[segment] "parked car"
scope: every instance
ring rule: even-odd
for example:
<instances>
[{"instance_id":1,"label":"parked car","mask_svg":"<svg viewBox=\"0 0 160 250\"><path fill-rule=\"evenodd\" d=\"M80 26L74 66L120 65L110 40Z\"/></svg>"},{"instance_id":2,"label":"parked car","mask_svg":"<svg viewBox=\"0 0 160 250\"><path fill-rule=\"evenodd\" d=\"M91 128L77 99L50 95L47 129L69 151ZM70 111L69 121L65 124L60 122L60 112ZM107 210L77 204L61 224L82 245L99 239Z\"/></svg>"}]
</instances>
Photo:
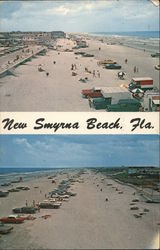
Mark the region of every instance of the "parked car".
<instances>
[{"instance_id":1,"label":"parked car","mask_svg":"<svg viewBox=\"0 0 160 250\"><path fill-rule=\"evenodd\" d=\"M54 202L47 202L43 201L45 202L41 202L37 205L41 208L44 209L56 209L60 208L61 204L57 202L53 203Z\"/></svg>"},{"instance_id":2,"label":"parked car","mask_svg":"<svg viewBox=\"0 0 160 250\"><path fill-rule=\"evenodd\" d=\"M160 64L158 65L156 65L155 68L156 70L160 70Z\"/></svg>"},{"instance_id":3,"label":"parked car","mask_svg":"<svg viewBox=\"0 0 160 250\"><path fill-rule=\"evenodd\" d=\"M14 208L11 210L15 213L21 213L28 214L32 214L36 213L36 208L32 207L26 207L28 206L19 208Z\"/></svg>"},{"instance_id":4,"label":"parked car","mask_svg":"<svg viewBox=\"0 0 160 250\"><path fill-rule=\"evenodd\" d=\"M106 64L105 67L107 69L121 69L121 65L117 64Z\"/></svg>"},{"instance_id":5,"label":"parked car","mask_svg":"<svg viewBox=\"0 0 160 250\"><path fill-rule=\"evenodd\" d=\"M160 53L154 53L150 55L152 56L150 57L160 57Z\"/></svg>"},{"instance_id":6,"label":"parked car","mask_svg":"<svg viewBox=\"0 0 160 250\"><path fill-rule=\"evenodd\" d=\"M153 88L153 79L149 77L135 77L137 78L132 78L132 79L128 86L129 90L131 91L136 88L142 89L143 91L152 90Z\"/></svg>"},{"instance_id":7,"label":"parked car","mask_svg":"<svg viewBox=\"0 0 160 250\"><path fill-rule=\"evenodd\" d=\"M18 186L20 187L16 187L16 189L21 190L27 191L31 189L30 188L26 186L27 187L23 186Z\"/></svg>"},{"instance_id":8,"label":"parked car","mask_svg":"<svg viewBox=\"0 0 160 250\"><path fill-rule=\"evenodd\" d=\"M102 98L97 98L93 99L93 105L96 110L102 109L106 109L108 104L111 104L111 98L107 98L101 97Z\"/></svg>"},{"instance_id":9,"label":"parked car","mask_svg":"<svg viewBox=\"0 0 160 250\"><path fill-rule=\"evenodd\" d=\"M134 112L139 111L140 107L141 107L141 103L138 101L134 99L121 99L123 100L118 100L120 101L116 104L107 105L107 111L116 112L132 112L132 111Z\"/></svg>"},{"instance_id":10,"label":"parked car","mask_svg":"<svg viewBox=\"0 0 160 250\"><path fill-rule=\"evenodd\" d=\"M4 217L0 218L0 221L4 223L8 223L19 224L24 222L24 218L17 215L9 215L8 217Z\"/></svg>"},{"instance_id":11,"label":"parked car","mask_svg":"<svg viewBox=\"0 0 160 250\"><path fill-rule=\"evenodd\" d=\"M98 65L102 65L105 66L107 64L117 64L117 62L111 59L106 59L108 60L102 60L97 63Z\"/></svg>"},{"instance_id":12,"label":"parked car","mask_svg":"<svg viewBox=\"0 0 160 250\"><path fill-rule=\"evenodd\" d=\"M9 193L8 191L1 191L0 189L0 197L7 197Z\"/></svg>"},{"instance_id":13,"label":"parked car","mask_svg":"<svg viewBox=\"0 0 160 250\"><path fill-rule=\"evenodd\" d=\"M84 57L95 57L93 56L95 55L86 53L81 55Z\"/></svg>"},{"instance_id":14,"label":"parked car","mask_svg":"<svg viewBox=\"0 0 160 250\"><path fill-rule=\"evenodd\" d=\"M84 52L78 51L80 52L74 52L75 55L84 55L86 53Z\"/></svg>"},{"instance_id":15,"label":"parked car","mask_svg":"<svg viewBox=\"0 0 160 250\"><path fill-rule=\"evenodd\" d=\"M93 88L91 89L85 89L81 91L83 92L81 92L83 97L86 98L88 97L93 98L102 97L101 88Z\"/></svg>"},{"instance_id":16,"label":"parked car","mask_svg":"<svg viewBox=\"0 0 160 250\"><path fill-rule=\"evenodd\" d=\"M11 232L13 230L13 226L9 226L4 224L5 223L0 222L0 234L7 234Z\"/></svg>"},{"instance_id":17,"label":"parked car","mask_svg":"<svg viewBox=\"0 0 160 250\"><path fill-rule=\"evenodd\" d=\"M132 99L132 95L126 88L118 87L103 87L101 88L101 92L103 96L104 97L98 98L93 98L93 107L96 109L107 109L107 105L116 104L122 99Z\"/></svg>"},{"instance_id":18,"label":"parked car","mask_svg":"<svg viewBox=\"0 0 160 250\"><path fill-rule=\"evenodd\" d=\"M8 192L19 192L20 190L16 188L11 188L13 189L9 189Z\"/></svg>"},{"instance_id":19,"label":"parked car","mask_svg":"<svg viewBox=\"0 0 160 250\"><path fill-rule=\"evenodd\" d=\"M0 185L6 187L11 185L11 183L4 183Z\"/></svg>"}]
</instances>

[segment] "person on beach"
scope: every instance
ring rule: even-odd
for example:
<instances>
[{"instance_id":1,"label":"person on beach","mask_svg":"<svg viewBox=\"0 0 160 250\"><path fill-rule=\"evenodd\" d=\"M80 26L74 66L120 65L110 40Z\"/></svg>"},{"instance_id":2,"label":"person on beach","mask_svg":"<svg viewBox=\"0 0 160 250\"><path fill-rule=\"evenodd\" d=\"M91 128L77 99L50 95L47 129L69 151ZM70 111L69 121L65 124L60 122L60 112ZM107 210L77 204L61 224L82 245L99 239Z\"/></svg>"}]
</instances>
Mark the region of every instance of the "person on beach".
<instances>
[{"instance_id":1,"label":"person on beach","mask_svg":"<svg viewBox=\"0 0 160 250\"><path fill-rule=\"evenodd\" d=\"M139 71L138 66L136 69L137 74Z\"/></svg>"},{"instance_id":2,"label":"person on beach","mask_svg":"<svg viewBox=\"0 0 160 250\"><path fill-rule=\"evenodd\" d=\"M35 200L33 200L33 207L35 207Z\"/></svg>"},{"instance_id":3,"label":"person on beach","mask_svg":"<svg viewBox=\"0 0 160 250\"><path fill-rule=\"evenodd\" d=\"M47 78L49 75L49 73L47 71L46 74Z\"/></svg>"},{"instance_id":4,"label":"person on beach","mask_svg":"<svg viewBox=\"0 0 160 250\"><path fill-rule=\"evenodd\" d=\"M93 77L95 77L95 70L93 70Z\"/></svg>"},{"instance_id":5,"label":"person on beach","mask_svg":"<svg viewBox=\"0 0 160 250\"><path fill-rule=\"evenodd\" d=\"M125 60L125 64L127 64L128 60L126 58Z\"/></svg>"},{"instance_id":6,"label":"person on beach","mask_svg":"<svg viewBox=\"0 0 160 250\"><path fill-rule=\"evenodd\" d=\"M101 47L99 47L99 52L101 49Z\"/></svg>"},{"instance_id":7,"label":"person on beach","mask_svg":"<svg viewBox=\"0 0 160 250\"><path fill-rule=\"evenodd\" d=\"M86 66L85 68L85 72L88 72L88 68Z\"/></svg>"},{"instance_id":8,"label":"person on beach","mask_svg":"<svg viewBox=\"0 0 160 250\"><path fill-rule=\"evenodd\" d=\"M99 79L100 77L100 73L98 69L97 74Z\"/></svg>"},{"instance_id":9,"label":"person on beach","mask_svg":"<svg viewBox=\"0 0 160 250\"><path fill-rule=\"evenodd\" d=\"M72 63L71 68L71 70L74 70L74 65Z\"/></svg>"},{"instance_id":10,"label":"person on beach","mask_svg":"<svg viewBox=\"0 0 160 250\"><path fill-rule=\"evenodd\" d=\"M28 202L27 199L25 205L28 206Z\"/></svg>"},{"instance_id":11,"label":"person on beach","mask_svg":"<svg viewBox=\"0 0 160 250\"><path fill-rule=\"evenodd\" d=\"M92 102L90 97L88 96L89 107L92 108Z\"/></svg>"},{"instance_id":12,"label":"person on beach","mask_svg":"<svg viewBox=\"0 0 160 250\"><path fill-rule=\"evenodd\" d=\"M135 65L133 71L134 69L134 73L136 73L136 67Z\"/></svg>"}]
</instances>

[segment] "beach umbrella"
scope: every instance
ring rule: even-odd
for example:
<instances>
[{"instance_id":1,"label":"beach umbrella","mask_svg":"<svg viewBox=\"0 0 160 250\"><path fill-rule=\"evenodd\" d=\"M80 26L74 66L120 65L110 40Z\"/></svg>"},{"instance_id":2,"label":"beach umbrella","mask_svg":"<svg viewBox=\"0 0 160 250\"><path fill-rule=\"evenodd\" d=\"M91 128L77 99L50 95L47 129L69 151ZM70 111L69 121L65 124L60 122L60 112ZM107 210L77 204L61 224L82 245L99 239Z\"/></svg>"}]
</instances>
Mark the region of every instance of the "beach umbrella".
<instances>
[{"instance_id":1,"label":"beach umbrella","mask_svg":"<svg viewBox=\"0 0 160 250\"><path fill-rule=\"evenodd\" d=\"M132 89L132 93L138 93L136 94L143 93L144 93L144 91L138 88L137 88L133 90Z\"/></svg>"},{"instance_id":2,"label":"beach umbrella","mask_svg":"<svg viewBox=\"0 0 160 250\"><path fill-rule=\"evenodd\" d=\"M122 74L122 76L125 75L126 75L126 73L122 71L121 72L117 72L119 73L117 74L121 76Z\"/></svg>"}]
</instances>

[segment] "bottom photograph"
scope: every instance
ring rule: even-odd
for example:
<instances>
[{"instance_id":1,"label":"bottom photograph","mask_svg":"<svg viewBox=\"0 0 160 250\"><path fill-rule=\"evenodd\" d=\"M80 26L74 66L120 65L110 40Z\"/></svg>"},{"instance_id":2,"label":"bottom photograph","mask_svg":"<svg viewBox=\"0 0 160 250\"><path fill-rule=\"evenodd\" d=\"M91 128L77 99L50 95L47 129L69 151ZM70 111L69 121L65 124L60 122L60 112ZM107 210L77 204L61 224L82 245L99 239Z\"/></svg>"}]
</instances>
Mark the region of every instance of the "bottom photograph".
<instances>
[{"instance_id":1,"label":"bottom photograph","mask_svg":"<svg viewBox=\"0 0 160 250\"><path fill-rule=\"evenodd\" d=\"M0 249L160 249L160 180L159 157L159 135L154 135L0 135L0 142Z\"/></svg>"}]
</instances>

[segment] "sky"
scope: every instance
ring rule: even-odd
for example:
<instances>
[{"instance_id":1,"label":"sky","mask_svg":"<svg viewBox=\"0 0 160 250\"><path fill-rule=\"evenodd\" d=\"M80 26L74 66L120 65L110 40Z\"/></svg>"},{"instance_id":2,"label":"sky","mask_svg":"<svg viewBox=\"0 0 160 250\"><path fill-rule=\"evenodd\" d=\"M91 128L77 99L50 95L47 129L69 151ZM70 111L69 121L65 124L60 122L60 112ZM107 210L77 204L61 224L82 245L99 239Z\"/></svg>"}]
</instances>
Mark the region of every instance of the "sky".
<instances>
[{"instance_id":1,"label":"sky","mask_svg":"<svg viewBox=\"0 0 160 250\"><path fill-rule=\"evenodd\" d=\"M0 27L1 31L43 31L62 30L66 32L103 32L126 31L159 31L159 8L153 5L153 3L149 0L69 0L71 1L63 0L55 1L0 1Z\"/></svg>"},{"instance_id":2,"label":"sky","mask_svg":"<svg viewBox=\"0 0 160 250\"><path fill-rule=\"evenodd\" d=\"M62 167L90 167L113 166L153 166L159 166L159 139L158 135L0 135L0 167L53 167L57 168Z\"/></svg>"}]
</instances>

